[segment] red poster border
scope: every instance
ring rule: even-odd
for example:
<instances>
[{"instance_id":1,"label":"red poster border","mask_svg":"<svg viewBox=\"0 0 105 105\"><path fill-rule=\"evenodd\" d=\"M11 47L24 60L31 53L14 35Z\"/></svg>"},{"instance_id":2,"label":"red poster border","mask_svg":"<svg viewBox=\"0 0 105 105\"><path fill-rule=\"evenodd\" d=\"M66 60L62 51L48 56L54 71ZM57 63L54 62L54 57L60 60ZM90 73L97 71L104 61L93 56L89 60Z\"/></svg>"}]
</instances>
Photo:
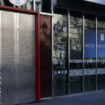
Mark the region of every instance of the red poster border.
<instances>
[{"instance_id":1,"label":"red poster border","mask_svg":"<svg viewBox=\"0 0 105 105\"><path fill-rule=\"evenodd\" d=\"M36 54L35 59L36 63L35 61L36 68L35 69L35 76L36 74L35 79L36 80L35 83L36 95L35 93L36 97L35 101L38 101L39 103L40 99L40 13L37 11L23 9L14 7L4 6L0 5L0 10L12 11L13 12L18 12L30 14L34 14L36 16L35 21L35 31L36 29L35 38L35 48L36 46L35 51L35 56Z\"/></svg>"}]
</instances>

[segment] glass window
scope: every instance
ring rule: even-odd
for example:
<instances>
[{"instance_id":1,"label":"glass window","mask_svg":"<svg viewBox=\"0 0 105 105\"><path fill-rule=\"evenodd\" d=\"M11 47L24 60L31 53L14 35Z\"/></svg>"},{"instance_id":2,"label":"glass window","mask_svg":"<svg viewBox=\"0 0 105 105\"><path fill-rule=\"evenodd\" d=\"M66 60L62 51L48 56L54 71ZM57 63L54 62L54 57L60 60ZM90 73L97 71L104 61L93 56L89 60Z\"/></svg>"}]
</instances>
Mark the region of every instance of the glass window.
<instances>
[{"instance_id":1,"label":"glass window","mask_svg":"<svg viewBox=\"0 0 105 105\"><path fill-rule=\"evenodd\" d=\"M97 67L100 68L105 68L105 18L101 17L98 17L97 26L97 60L98 58L97 63Z\"/></svg>"},{"instance_id":2,"label":"glass window","mask_svg":"<svg viewBox=\"0 0 105 105\"><path fill-rule=\"evenodd\" d=\"M102 74L97 76L97 80L98 90L100 90L105 89L105 74Z\"/></svg>"},{"instance_id":3,"label":"glass window","mask_svg":"<svg viewBox=\"0 0 105 105\"><path fill-rule=\"evenodd\" d=\"M22 6L22 8L27 9L33 10L34 8L34 1L32 0L27 0L26 4Z\"/></svg>"},{"instance_id":4,"label":"glass window","mask_svg":"<svg viewBox=\"0 0 105 105\"><path fill-rule=\"evenodd\" d=\"M42 4L41 0L35 0L35 10L41 11L41 2Z\"/></svg>"},{"instance_id":5,"label":"glass window","mask_svg":"<svg viewBox=\"0 0 105 105\"><path fill-rule=\"evenodd\" d=\"M52 91L52 68L51 70L52 66L51 51L52 51L51 48L51 25L52 27L51 22L51 17L49 16L44 15L40 15L40 68L41 74L40 72L41 79L40 77L41 83L41 98L47 97L51 97Z\"/></svg>"},{"instance_id":6,"label":"glass window","mask_svg":"<svg viewBox=\"0 0 105 105\"><path fill-rule=\"evenodd\" d=\"M34 9L38 11L44 12L51 13L51 0L27 0L27 3L23 6L22 7L22 8L34 10Z\"/></svg>"},{"instance_id":7,"label":"glass window","mask_svg":"<svg viewBox=\"0 0 105 105\"><path fill-rule=\"evenodd\" d=\"M0 5L4 4L3 3L2 0L0 1Z\"/></svg>"},{"instance_id":8,"label":"glass window","mask_svg":"<svg viewBox=\"0 0 105 105\"><path fill-rule=\"evenodd\" d=\"M0 4L3 5L10 6L14 6L8 1L10 0L0 0Z\"/></svg>"},{"instance_id":9,"label":"glass window","mask_svg":"<svg viewBox=\"0 0 105 105\"><path fill-rule=\"evenodd\" d=\"M83 23L82 14L77 13L73 12L73 14L71 11L70 16L70 69L79 69L83 68Z\"/></svg>"},{"instance_id":10,"label":"glass window","mask_svg":"<svg viewBox=\"0 0 105 105\"><path fill-rule=\"evenodd\" d=\"M75 93L79 93L83 92L83 69L82 71L83 67L83 21L82 14L80 13L74 12L70 12L70 68L69 72L70 84L70 92L71 94Z\"/></svg>"},{"instance_id":11,"label":"glass window","mask_svg":"<svg viewBox=\"0 0 105 105\"><path fill-rule=\"evenodd\" d=\"M81 76L75 76L77 77L73 76L75 77L70 77L70 92L71 94L76 93L82 93L83 91L83 77Z\"/></svg>"},{"instance_id":12,"label":"glass window","mask_svg":"<svg viewBox=\"0 0 105 105\"><path fill-rule=\"evenodd\" d=\"M85 68L84 72L85 76L84 77L84 89L87 93L87 91L92 91L96 90L96 21L95 16L87 15L85 15L85 19L84 24L85 28L84 26L84 60L85 58L84 63Z\"/></svg>"},{"instance_id":13,"label":"glass window","mask_svg":"<svg viewBox=\"0 0 105 105\"><path fill-rule=\"evenodd\" d=\"M51 0L43 0L42 5L42 12L52 13L51 12Z\"/></svg>"},{"instance_id":14,"label":"glass window","mask_svg":"<svg viewBox=\"0 0 105 105\"><path fill-rule=\"evenodd\" d=\"M85 92L92 91L96 90L96 76L94 75L87 75L86 77L85 75L84 81L85 85L84 83L84 88Z\"/></svg>"},{"instance_id":15,"label":"glass window","mask_svg":"<svg viewBox=\"0 0 105 105\"><path fill-rule=\"evenodd\" d=\"M87 15L85 15L85 21L84 26L85 24L84 37L85 37L84 40L84 49L85 55L84 53L85 63L85 69L94 68L96 68L96 23L95 16Z\"/></svg>"},{"instance_id":16,"label":"glass window","mask_svg":"<svg viewBox=\"0 0 105 105\"><path fill-rule=\"evenodd\" d=\"M54 96L65 95L68 93L68 84L67 79L68 81L67 76L67 66L68 68L67 61L67 41L68 43L67 34L67 15L58 14L54 14L53 21L53 27L54 25L53 30L54 30L53 41L54 45L53 43L53 68L54 74L53 79L54 77L53 81L54 79L53 83L54 81L53 91Z\"/></svg>"}]
</instances>

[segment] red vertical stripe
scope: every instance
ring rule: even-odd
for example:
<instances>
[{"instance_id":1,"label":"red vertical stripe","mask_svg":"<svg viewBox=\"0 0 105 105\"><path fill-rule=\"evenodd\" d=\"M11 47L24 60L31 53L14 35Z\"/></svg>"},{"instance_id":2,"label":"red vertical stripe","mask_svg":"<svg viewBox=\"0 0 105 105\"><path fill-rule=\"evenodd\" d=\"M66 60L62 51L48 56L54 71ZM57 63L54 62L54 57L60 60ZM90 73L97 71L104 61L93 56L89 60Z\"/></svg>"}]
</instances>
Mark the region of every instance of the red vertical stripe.
<instances>
[{"instance_id":1,"label":"red vertical stripe","mask_svg":"<svg viewBox=\"0 0 105 105\"><path fill-rule=\"evenodd\" d=\"M36 35L37 33L36 38L36 95L37 101L40 101L40 15L39 13L36 17L36 25L37 23L36 27L37 25L36 31Z\"/></svg>"}]
</instances>

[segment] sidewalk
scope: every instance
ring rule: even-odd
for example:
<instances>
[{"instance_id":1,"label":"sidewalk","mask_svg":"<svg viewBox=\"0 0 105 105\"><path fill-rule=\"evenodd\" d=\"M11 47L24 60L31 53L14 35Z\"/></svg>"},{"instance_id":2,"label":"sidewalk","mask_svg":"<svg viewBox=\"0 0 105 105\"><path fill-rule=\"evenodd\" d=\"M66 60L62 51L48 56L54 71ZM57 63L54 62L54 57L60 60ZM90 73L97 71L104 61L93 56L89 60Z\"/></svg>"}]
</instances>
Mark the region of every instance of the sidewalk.
<instances>
[{"instance_id":1,"label":"sidewalk","mask_svg":"<svg viewBox=\"0 0 105 105\"><path fill-rule=\"evenodd\" d=\"M40 103L26 104L21 104L24 105L105 105L105 91L100 91L102 92L96 92L81 94L77 95L67 96L61 98L57 98L49 99L42 101Z\"/></svg>"}]
</instances>

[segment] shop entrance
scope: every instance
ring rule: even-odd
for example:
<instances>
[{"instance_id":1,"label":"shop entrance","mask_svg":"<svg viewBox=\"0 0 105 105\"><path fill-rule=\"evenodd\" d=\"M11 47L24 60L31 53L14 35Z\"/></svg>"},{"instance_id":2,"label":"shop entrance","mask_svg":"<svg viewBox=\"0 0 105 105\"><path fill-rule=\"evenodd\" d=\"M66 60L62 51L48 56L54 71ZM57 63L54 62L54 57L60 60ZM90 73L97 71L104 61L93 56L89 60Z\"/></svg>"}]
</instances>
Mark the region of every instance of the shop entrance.
<instances>
[{"instance_id":1,"label":"shop entrance","mask_svg":"<svg viewBox=\"0 0 105 105\"><path fill-rule=\"evenodd\" d=\"M105 89L105 84L104 86L105 78L105 74L104 70L105 66L105 21L104 17L94 15L90 14L85 14L77 12L71 11L67 13L68 12L60 13L59 11L55 10L55 14L53 18L53 27L54 31L53 40L53 92L54 96L65 95L70 94L87 92Z\"/></svg>"}]
</instances>

